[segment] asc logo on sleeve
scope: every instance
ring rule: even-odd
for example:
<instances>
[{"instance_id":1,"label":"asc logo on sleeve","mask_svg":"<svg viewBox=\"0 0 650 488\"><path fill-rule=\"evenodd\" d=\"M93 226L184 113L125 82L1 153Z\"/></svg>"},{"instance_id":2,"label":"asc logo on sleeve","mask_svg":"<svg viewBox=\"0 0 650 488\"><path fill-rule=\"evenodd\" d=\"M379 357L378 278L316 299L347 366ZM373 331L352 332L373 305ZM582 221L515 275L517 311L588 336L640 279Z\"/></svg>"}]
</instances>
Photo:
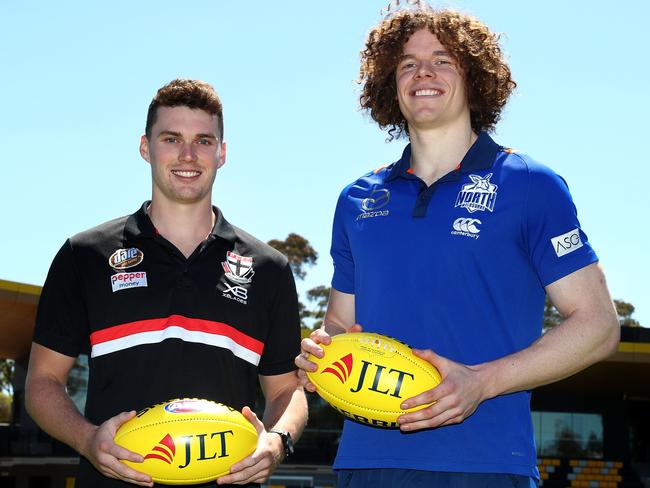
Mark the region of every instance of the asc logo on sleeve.
<instances>
[{"instance_id":1,"label":"asc logo on sleeve","mask_svg":"<svg viewBox=\"0 0 650 488\"><path fill-rule=\"evenodd\" d=\"M560 257L570 253L583 246L578 228L577 228L564 234L551 238L551 242L554 250L557 256Z\"/></svg>"}]
</instances>

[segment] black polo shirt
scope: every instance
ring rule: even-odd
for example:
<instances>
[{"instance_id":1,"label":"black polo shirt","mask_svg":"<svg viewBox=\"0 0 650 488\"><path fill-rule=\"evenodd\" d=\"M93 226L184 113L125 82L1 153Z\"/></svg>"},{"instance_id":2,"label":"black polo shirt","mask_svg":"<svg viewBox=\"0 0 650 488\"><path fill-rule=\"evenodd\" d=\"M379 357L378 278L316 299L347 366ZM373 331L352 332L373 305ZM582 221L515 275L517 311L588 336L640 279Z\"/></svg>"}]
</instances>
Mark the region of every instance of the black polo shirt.
<instances>
[{"instance_id":1,"label":"black polo shirt","mask_svg":"<svg viewBox=\"0 0 650 488\"><path fill-rule=\"evenodd\" d=\"M178 397L199 397L221 402L240 410L245 404L254 408L257 375L277 375L295 370L294 359L299 352L300 334L297 296L293 276L286 257L269 246L227 222L219 210L214 208L217 218L211 233L189 258L158 233L145 211L148 201L135 214L110 221L67 240L54 259L41 295L34 336L35 342L72 358L86 351L89 355L89 379L85 416L96 425L123 411L137 410L152 404Z\"/></svg>"}]
</instances>

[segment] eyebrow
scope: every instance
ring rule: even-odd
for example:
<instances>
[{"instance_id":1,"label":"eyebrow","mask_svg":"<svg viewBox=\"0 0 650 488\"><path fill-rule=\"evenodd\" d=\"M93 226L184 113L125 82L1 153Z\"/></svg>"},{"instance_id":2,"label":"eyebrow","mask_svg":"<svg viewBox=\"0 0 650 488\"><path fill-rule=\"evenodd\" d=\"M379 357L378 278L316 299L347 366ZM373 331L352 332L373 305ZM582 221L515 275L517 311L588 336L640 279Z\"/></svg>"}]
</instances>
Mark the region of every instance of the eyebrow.
<instances>
[{"instance_id":1,"label":"eyebrow","mask_svg":"<svg viewBox=\"0 0 650 488\"><path fill-rule=\"evenodd\" d=\"M451 55L448 51L444 50L437 50L432 52L433 57L434 56L442 56L451 57ZM399 58L398 60L401 61L404 59L409 58L413 58L417 57L413 54L402 54Z\"/></svg>"},{"instance_id":2,"label":"eyebrow","mask_svg":"<svg viewBox=\"0 0 650 488\"><path fill-rule=\"evenodd\" d=\"M181 133L176 131L164 130L159 133L157 137L170 136L181 138L182 138L182 134ZM206 138L216 140L218 139L215 135L206 133L195 134L195 139Z\"/></svg>"}]
</instances>

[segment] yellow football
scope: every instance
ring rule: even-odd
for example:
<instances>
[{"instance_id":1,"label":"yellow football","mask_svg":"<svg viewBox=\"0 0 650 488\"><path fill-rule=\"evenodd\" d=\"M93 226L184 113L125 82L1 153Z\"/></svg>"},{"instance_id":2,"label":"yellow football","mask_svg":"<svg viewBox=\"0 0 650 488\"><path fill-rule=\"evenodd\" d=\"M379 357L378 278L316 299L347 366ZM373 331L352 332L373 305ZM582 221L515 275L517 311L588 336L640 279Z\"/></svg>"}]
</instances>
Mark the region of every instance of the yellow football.
<instances>
[{"instance_id":1,"label":"yellow football","mask_svg":"<svg viewBox=\"0 0 650 488\"><path fill-rule=\"evenodd\" d=\"M207 400L191 398L183 398L160 403L139 411L136 416L123 424L118 430L114 439L117 444L144 457L144 463L124 462L132 468L150 475L155 482L166 484L196 484L212 481L219 477L229 473L230 467L250 454L256 449L258 437L256 429L240 412L225 405Z\"/></svg>"},{"instance_id":2,"label":"yellow football","mask_svg":"<svg viewBox=\"0 0 650 488\"><path fill-rule=\"evenodd\" d=\"M310 354L309 360L317 364L318 368L316 372L307 372L308 380L315 385L320 396L342 414L356 421L373 426L393 428L398 427L397 418L404 413L424 408L428 405L405 410L400 409L401 402L436 386L441 382L441 377L437 369L426 361L414 355L410 347L393 338L378 334L361 332L362 333L347 333L333 336L331 344L322 346L325 354L321 360Z\"/></svg>"}]
</instances>

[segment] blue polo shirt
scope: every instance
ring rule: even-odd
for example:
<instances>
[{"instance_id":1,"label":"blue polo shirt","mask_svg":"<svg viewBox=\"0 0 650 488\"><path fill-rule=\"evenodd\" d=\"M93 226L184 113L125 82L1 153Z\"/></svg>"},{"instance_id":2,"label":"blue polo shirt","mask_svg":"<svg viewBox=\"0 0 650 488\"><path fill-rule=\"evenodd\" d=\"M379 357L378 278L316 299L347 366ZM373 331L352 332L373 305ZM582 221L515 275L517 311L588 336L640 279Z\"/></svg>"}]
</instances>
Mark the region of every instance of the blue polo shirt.
<instances>
[{"instance_id":1,"label":"blue polo shirt","mask_svg":"<svg viewBox=\"0 0 650 488\"><path fill-rule=\"evenodd\" d=\"M546 285L598 260L578 222L576 210L565 181L546 167L496 144L486 133L481 133L459 166L429 187L410 171L410 144L396 163L367 174L345 188L339 198L334 220L332 250L335 269L332 285L336 290L355 295L356 321L367 330L395 337L416 348L429 349L456 362L471 365L490 361L526 348L541 335ZM439 471L507 473L538 477L529 390L488 399L463 423L409 434L346 422L334 467L340 469L369 468L402 468Z\"/></svg>"}]
</instances>

